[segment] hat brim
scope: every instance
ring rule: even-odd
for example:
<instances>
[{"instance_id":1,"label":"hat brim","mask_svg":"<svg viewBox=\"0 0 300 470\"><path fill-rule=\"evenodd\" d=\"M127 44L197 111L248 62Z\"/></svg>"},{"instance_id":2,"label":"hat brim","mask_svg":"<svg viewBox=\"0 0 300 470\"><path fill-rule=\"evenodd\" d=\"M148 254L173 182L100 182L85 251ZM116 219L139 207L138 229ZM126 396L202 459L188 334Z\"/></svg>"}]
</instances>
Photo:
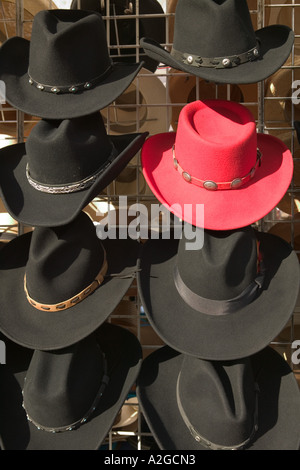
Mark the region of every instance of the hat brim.
<instances>
[{"instance_id":1,"label":"hat brim","mask_svg":"<svg viewBox=\"0 0 300 470\"><path fill-rule=\"evenodd\" d=\"M72 221L84 207L115 179L141 148L148 133L137 133L110 137L111 140L117 150L117 155L110 165L102 172L92 185L86 189L72 193L56 194L39 191L30 185L26 176L26 166L28 159L24 143L7 146L0 150L0 160L2 169L0 177L0 191L3 202L10 215L17 221L30 226L59 226L64 225Z\"/></svg>"},{"instance_id":2,"label":"hat brim","mask_svg":"<svg viewBox=\"0 0 300 470\"><path fill-rule=\"evenodd\" d=\"M248 62L242 64L236 67L219 69L191 66L187 65L182 62L177 60L157 42L150 38L145 37L141 39L140 44L148 55L152 58L171 67L200 77L215 83L231 83L242 84L255 83L264 80L278 70L284 63L287 59L291 51L294 40L294 33L290 27L283 25L273 25L257 30L255 34L260 44L260 59L256 61ZM181 51L184 53L190 51Z\"/></svg>"},{"instance_id":3,"label":"hat brim","mask_svg":"<svg viewBox=\"0 0 300 470\"><path fill-rule=\"evenodd\" d=\"M31 358L31 353L20 348L14 353L14 359L10 359L10 348L8 352L8 362L0 371L1 386L0 395L0 406L1 414L0 433L2 444L2 450L97 450L113 425L114 421L139 373L142 360L142 355L140 343L132 333L118 326L105 323L94 333L107 360L109 381L97 407L90 418L85 423L75 430L58 433L47 432L39 429L27 420L25 411L22 407L22 390Z\"/></svg>"},{"instance_id":4,"label":"hat brim","mask_svg":"<svg viewBox=\"0 0 300 470\"><path fill-rule=\"evenodd\" d=\"M0 79L4 81L6 89L6 98L7 102L17 109L34 116L49 119L68 119L91 114L111 104L117 97L123 93L133 80L143 65L143 62L134 64L122 63L114 63L111 71L99 84L92 87L91 89L75 93L65 93L59 94L41 91L34 86L30 85L28 73L29 59L30 41L17 36L7 40L0 49Z\"/></svg>"},{"instance_id":5,"label":"hat brim","mask_svg":"<svg viewBox=\"0 0 300 470\"><path fill-rule=\"evenodd\" d=\"M175 168L173 164L172 149L176 139L176 132L170 132L150 136L144 143L141 154L143 173L150 188L158 200L172 213L192 225L214 230L229 230L243 227L251 224L261 219L269 213L283 197L291 182L293 174L293 159L290 150L276 137L264 134L257 134L257 145L262 154L261 166L257 168L254 177L247 183L237 189L211 191L186 182ZM204 220L197 216L200 203L204 205Z\"/></svg>"},{"instance_id":6,"label":"hat brim","mask_svg":"<svg viewBox=\"0 0 300 470\"><path fill-rule=\"evenodd\" d=\"M258 401L258 429L252 442L246 450L298 450L300 445L299 430L300 408L300 395L298 386L292 370L284 359L276 351L268 347L251 358L252 365L255 373L259 371L257 380L259 388ZM176 383L184 356L166 346L146 357L143 362L137 383L137 394L142 411L149 427L160 449L167 450L207 450L192 437L179 412L176 397Z\"/></svg>"},{"instance_id":7,"label":"hat brim","mask_svg":"<svg viewBox=\"0 0 300 470\"><path fill-rule=\"evenodd\" d=\"M60 349L69 346L86 337L99 327L113 311L122 299L133 282L135 268L140 247L139 243L129 238L120 240L108 239L101 241L106 253L108 268L104 281L93 293L77 304L68 309L55 312L48 312L35 309L27 300L24 290L24 277L28 258L32 232L29 232L14 239L0 250L0 279L2 283L2 295L0 299L0 330L10 339L20 345L31 349L50 350Z\"/></svg>"},{"instance_id":8,"label":"hat brim","mask_svg":"<svg viewBox=\"0 0 300 470\"><path fill-rule=\"evenodd\" d=\"M299 262L296 254L287 242L276 236L268 233L256 232L256 236L260 243L260 247L266 271L263 286L258 297L244 307L233 313L225 315L209 315L195 310L186 304L178 292L174 280L174 270L177 262L178 240L148 240L142 247L138 267L137 280L142 304L150 324L164 342L177 351L207 360L231 360L243 358L254 354L270 344L284 327L292 315L298 296L300 275Z\"/></svg>"}]
</instances>

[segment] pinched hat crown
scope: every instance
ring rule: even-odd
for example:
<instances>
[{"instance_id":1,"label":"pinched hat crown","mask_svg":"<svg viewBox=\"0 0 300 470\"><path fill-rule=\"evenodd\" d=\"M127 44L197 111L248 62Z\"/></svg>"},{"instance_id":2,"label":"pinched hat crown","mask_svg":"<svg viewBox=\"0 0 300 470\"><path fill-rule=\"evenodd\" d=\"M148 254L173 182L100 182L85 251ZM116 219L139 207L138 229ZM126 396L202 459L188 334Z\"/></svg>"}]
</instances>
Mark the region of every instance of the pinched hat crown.
<instances>
[{"instance_id":1,"label":"pinched hat crown","mask_svg":"<svg viewBox=\"0 0 300 470\"><path fill-rule=\"evenodd\" d=\"M45 310L50 310L50 306L55 305L55 311L74 305L83 299L78 294L87 289L96 279L99 273L105 274L106 258L106 253L100 241L97 237L95 228L92 221L87 214L81 212L74 222L58 228L38 227L33 231L28 261L26 267L25 283L27 298L34 307ZM95 286L100 286L100 282L95 282ZM66 301L75 297L71 303Z\"/></svg>"},{"instance_id":2,"label":"pinched hat crown","mask_svg":"<svg viewBox=\"0 0 300 470\"><path fill-rule=\"evenodd\" d=\"M111 62L108 51L104 24L101 15L96 12L78 10L74 11L68 10L42 10L35 15L33 25L30 45L29 62L29 83L43 91L58 93L73 93L87 90L104 78L110 70Z\"/></svg>"},{"instance_id":3,"label":"pinched hat crown","mask_svg":"<svg viewBox=\"0 0 300 470\"><path fill-rule=\"evenodd\" d=\"M109 379L106 373L106 367L105 358L98 344L92 335L74 345L59 351L50 352L35 350L26 377L24 388L24 406L29 420L44 431L55 432L69 431L86 422L92 414L104 391Z\"/></svg>"},{"instance_id":4,"label":"pinched hat crown","mask_svg":"<svg viewBox=\"0 0 300 470\"><path fill-rule=\"evenodd\" d=\"M56 193L65 192L73 192L90 186L103 170L117 154L106 131L100 112L79 118L60 120L40 120L32 130L25 144L28 161L27 170L27 178L30 184L37 190Z\"/></svg>"},{"instance_id":5,"label":"pinched hat crown","mask_svg":"<svg viewBox=\"0 0 300 470\"><path fill-rule=\"evenodd\" d=\"M251 20L249 9L245 0L179 0L176 8L174 32L173 47L172 55L177 51L183 54L188 54L185 58L190 65L194 62L188 57L198 56L201 49L201 55L205 58L211 58L232 56L249 51L257 47L257 42ZM187 8L189 13L187 18ZM255 59L254 53L252 58ZM226 65L221 63L220 66ZM203 36L205 33L205 41Z\"/></svg>"}]
</instances>

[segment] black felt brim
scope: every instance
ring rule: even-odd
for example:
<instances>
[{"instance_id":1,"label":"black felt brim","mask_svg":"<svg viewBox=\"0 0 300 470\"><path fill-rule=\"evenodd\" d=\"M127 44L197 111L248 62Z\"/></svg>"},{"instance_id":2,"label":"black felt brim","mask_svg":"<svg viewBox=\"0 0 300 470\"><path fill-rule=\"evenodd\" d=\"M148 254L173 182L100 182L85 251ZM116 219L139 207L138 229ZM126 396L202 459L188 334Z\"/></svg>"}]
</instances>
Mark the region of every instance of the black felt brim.
<instances>
[{"instance_id":1,"label":"black felt brim","mask_svg":"<svg viewBox=\"0 0 300 470\"><path fill-rule=\"evenodd\" d=\"M300 445L300 394L297 382L291 369L285 360L275 351L270 346L254 355L251 359L255 375L259 371L257 380L259 388L258 401L258 430L255 435L253 441L246 450L298 450ZM166 346L147 356L143 362L137 383L137 395L141 409L148 425L160 449L167 450L207 450L194 439L182 419L178 409L176 397L176 383L183 359L183 355Z\"/></svg>"},{"instance_id":2,"label":"black felt brim","mask_svg":"<svg viewBox=\"0 0 300 470\"><path fill-rule=\"evenodd\" d=\"M233 313L225 315L209 315L194 310L185 303L177 291L174 281L174 270L177 259L178 240L149 240L142 246L141 255L138 265L137 281L142 303L149 321L153 328L166 344L178 351L208 360L233 360L249 356L256 353L268 345L282 330L292 315L297 299L299 288L299 262L296 254L288 243L279 237L267 233L257 232L266 271L263 287L258 297L245 307Z\"/></svg>"},{"instance_id":3,"label":"black felt brim","mask_svg":"<svg viewBox=\"0 0 300 470\"><path fill-rule=\"evenodd\" d=\"M93 86L93 88L75 93L65 93L59 94L41 91L34 86L29 84L29 78L28 74L30 41L20 37L16 36L5 41L0 50L0 80L4 81L6 88L6 98L7 102L17 109L34 116L49 119L69 119L84 116L92 113L104 108L110 104L125 91L143 66L143 62L134 64L122 63L114 63L112 70L98 85Z\"/></svg>"},{"instance_id":4,"label":"black felt brim","mask_svg":"<svg viewBox=\"0 0 300 470\"><path fill-rule=\"evenodd\" d=\"M255 31L256 36L260 43L260 59L256 61L248 62L232 68L220 69L190 66L179 61L173 58L171 54L158 43L150 38L143 37L140 42L148 56L171 67L200 77L208 81L218 83L243 84L255 83L265 79L271 75L281 67L287 59L291 51L294 40L294 33L290 28L284 25L272 25ZM181 51L184 53L190 51Z\"/></svg>"},{"instance_id":5,"label":"black felt brim","mask_svg":"<svg viewBox=\"0 0 300 470\"><path fill-rule=\"evenodd\" d=\"M139 248L139 243L129 238L122 240L105 239L101 241L106 252L108 267L104 282L90 295L79 303L68 309L56 312L48 312L35 309L27 300L24 290L24 278L32 233L32 231L16 238L7 244L0 252L0 279L1 285L0 308L0 331L10 339L20 345L31 349L50 350L60 349L71 345L86 337L98 328L108 317L117 306L131 285L134 277L132 273L135 269Z\"/></svg>"},{"instance_id":6,"label":"black felt brim","mask_svg":"<svg viewBox=\"0 0 300 470\"><path fill-rule=\"evenodd\" d=\"M109 137L117 150L117 155L110 165L104 170L89 188L72 193L56 194L39 191L30 185L26 176L26 166L28 159L24 143L7 146L0 150L0 163L1 167L0 182L0 192L4 205L11 216L19 222L31 226L57 227L71 222L85 206L116 178L141 148L148 134L148 132L142 133L128 134Z\"/></svg>"},{"instance_id":7,"label":"black felt brim","mask_svg":"<svg viewBox=\"0 0 300 470\"><path fill-rule=\"evenodd\" d=\"M108 362L108 370L109 382L97 407L88 421L83 424L76 430L59 433L53 433L40 430L27 420L25 411L22 407L22 391L31 356L27 351L20 348L14 355L14 360L10 361L10 355L8 350L8 363L0 369L0 412L1 416L0 433L3 450L97 450L104 440L112 426L114 421L139 373L142 361L142 355L141 346L138 340L132 333L118 326L105 323L94 333Z\"/></svg>"}]
</instances>

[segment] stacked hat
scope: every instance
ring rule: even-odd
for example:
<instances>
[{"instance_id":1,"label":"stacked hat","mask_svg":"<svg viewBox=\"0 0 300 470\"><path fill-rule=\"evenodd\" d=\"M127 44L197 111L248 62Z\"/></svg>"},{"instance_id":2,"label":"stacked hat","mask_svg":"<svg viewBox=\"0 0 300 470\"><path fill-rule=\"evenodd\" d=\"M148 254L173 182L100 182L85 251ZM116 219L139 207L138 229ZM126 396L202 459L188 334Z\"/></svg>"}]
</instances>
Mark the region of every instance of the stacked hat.
<instances>
[{"instance_id":1,"label":"stacked hat","mask_svg":"<svg viewBox=\"0 0 300 470\"><path fill-rule=\"evenodd\" d=\"M290 365L269 345L285 326L292 316L298 297L300 274L298 259L290 244L276 235L259 231L255 224L274 208L288 189L293 175L293 157L287 146L278 138L257 132L254 116L246 107L234 101L217 99L206 99L187 103L180 112L176 132L160 133L148 138L142 148L142 164L144 176L155 196L184 225L180 234L175 230L172 239L150 239L143 245L139 259L138 286L143 306L150 324L166 345L144 359L138 382L137 393L145 419L160 448L166 450L244 450L300 449L300 391ZM281 67L291 51L294 34L288 26L273 25L254 32L246 0L178 0L175 14L173 46L170 53L152 38L142 38L141 44L150 56L173 68L211 82L228 84L253 83L263 80Z\"/></svg>"},{"instance_id":2,"label":"stacked hat","mask_svg":"<svg viewBox=\"0 0 300 470\"><path fill-rule=\"evenodd\" d=\"M5 207L15 220L34 229L15 238L1 249L0 269L3 280L0 299L3 307L0 323L0 332L11 345L12 357L1 371L1 446L3 450L18 449L97 449L104 440L137 376L141 365L141 346L135 335L116 325L105 322L130 287L135 276L139 245L135 240L99 239L93 220L82 210L97 194L114 180L141 148L148 132L111 136L107 134L100 110L117 98L132 82L142 67L142 63L115 63L109 57L104 22L100 13L82 10L42 10L34 16L31 40L15 37L7 40L0 49L0 77L6 83L7 101L17 109L41 118L31 131L26 142L3 147L0 157L1 172L0 191Z\"/></svg>"}]
</instances>

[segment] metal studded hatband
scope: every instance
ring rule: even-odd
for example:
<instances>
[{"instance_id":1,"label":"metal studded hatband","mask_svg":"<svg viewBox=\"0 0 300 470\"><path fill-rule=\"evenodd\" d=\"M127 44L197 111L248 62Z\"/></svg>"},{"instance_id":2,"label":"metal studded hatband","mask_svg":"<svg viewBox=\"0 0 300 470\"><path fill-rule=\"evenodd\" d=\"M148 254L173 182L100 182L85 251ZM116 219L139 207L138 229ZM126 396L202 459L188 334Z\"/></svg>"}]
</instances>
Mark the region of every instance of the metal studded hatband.
<instances>
[{"instance_id":1,"label":"metal studded hatband","mask_svg":"<svg viewBox=\"0 0 300 470\"><path fill-rule=\"evenodd\" d=\"M262 154L258 148L257 151L257 157L256 162L253 168L244 176L235 178L235 179L229 182L216 182L212 180L202 180L191 175L181 167L177 158L175 154L175 145L173 145L172 150L172 155L174 168L177 170L186 182L193 184L204 189L213 191L220 190L236 189L240 187L245 184L253 178L255 174L257 169L261 164Z\"/></svg>"}]
</instances>

